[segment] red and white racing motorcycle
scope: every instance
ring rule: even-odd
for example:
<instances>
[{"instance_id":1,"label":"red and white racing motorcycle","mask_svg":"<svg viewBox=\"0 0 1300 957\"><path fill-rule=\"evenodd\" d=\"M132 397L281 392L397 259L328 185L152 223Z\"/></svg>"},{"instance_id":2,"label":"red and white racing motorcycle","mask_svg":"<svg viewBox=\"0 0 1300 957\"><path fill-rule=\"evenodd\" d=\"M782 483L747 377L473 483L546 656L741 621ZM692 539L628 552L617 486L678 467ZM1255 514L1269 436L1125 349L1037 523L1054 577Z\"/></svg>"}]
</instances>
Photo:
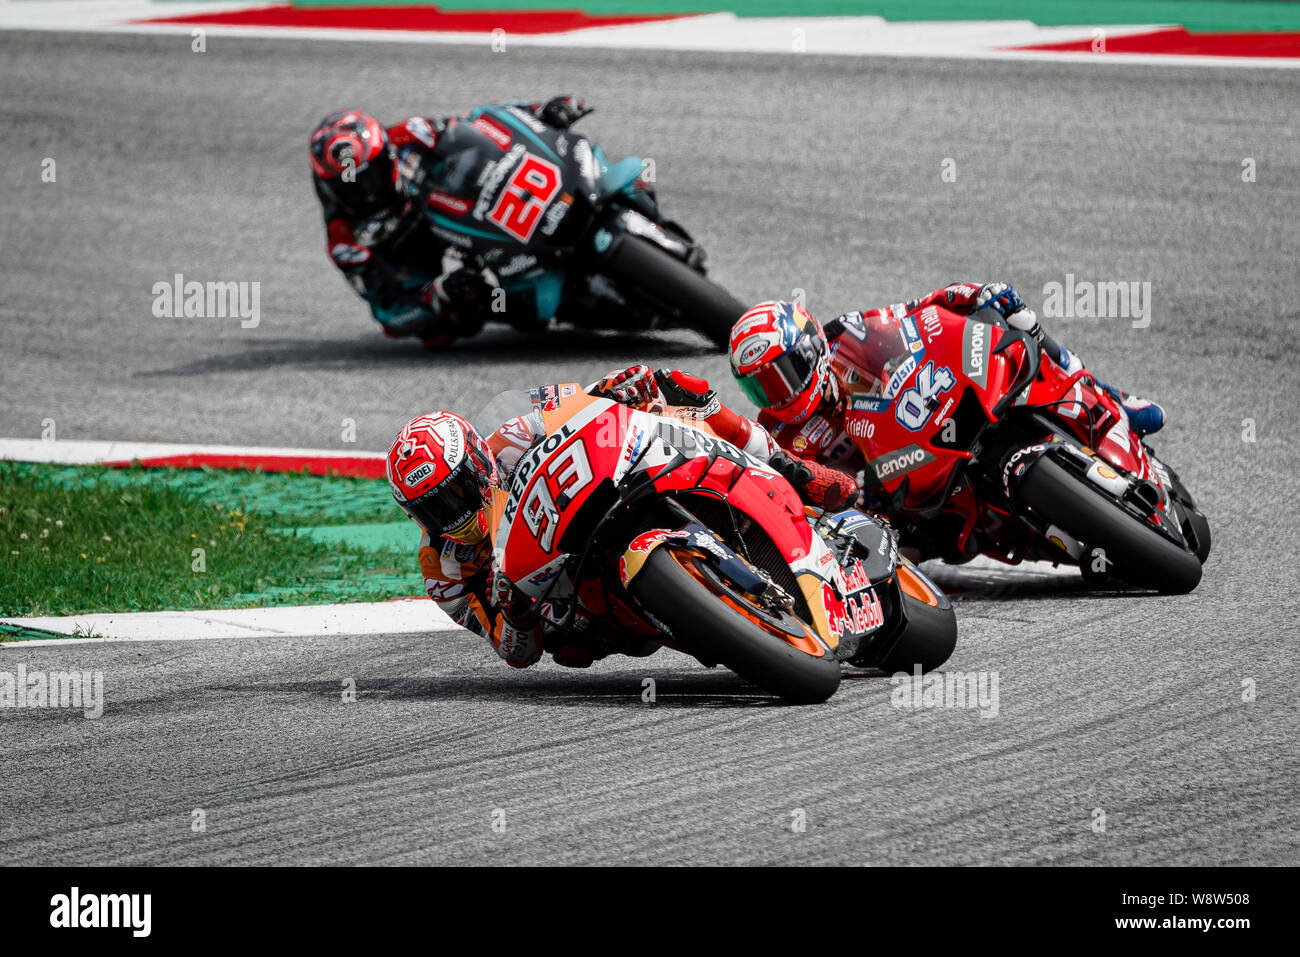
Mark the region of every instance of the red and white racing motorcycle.
<instances>
[{"instance_id":1,"label":"red and white racing motorcycle","mask_svg":"<svg viewBox=\"0 0 1300 957\"><path fill-rule=\"evenodd\" d=\"M1197 586L1211 543L1209 524L1176 474L1131 428L1122 406L1083 369L1070 374L1054 363L1042 363L1037 341L1010 327L990 308L968 317L931 305L915 314L849 318L840 334L861 340L855 351L875 370L886 370L848 395L845 428L866 458L865 480L902 533L903 543L926 557L961 563L981 553L1012 564L1028 558L1078 565L1087 579L1112 578L1165 593L1185 593Z\"/></svg>"},{"instance_id":2,"label":"red and white racing motorcycle","mask_svg":"<svg viewBox=\"0 0 1300 957\"><path fill-rule=\"evenodd\" d=\"M600 642L611 651L650 641L687 653L710 667L720 664L795 704L828 700L840 683L842 661L892 671L930 670L947 660L957 640L953 608L940 590L900 555L893 530L857 510L823 512L805 507L785 478L677 410L660 405L643 412L586 393L575 383L499 395L474 423L487 434L518 414L534 414L544 424L545 438L533 444L488 508L497 568L538 605L568 610L551 618L547 645Z\"/></svg>"}]
</instances>

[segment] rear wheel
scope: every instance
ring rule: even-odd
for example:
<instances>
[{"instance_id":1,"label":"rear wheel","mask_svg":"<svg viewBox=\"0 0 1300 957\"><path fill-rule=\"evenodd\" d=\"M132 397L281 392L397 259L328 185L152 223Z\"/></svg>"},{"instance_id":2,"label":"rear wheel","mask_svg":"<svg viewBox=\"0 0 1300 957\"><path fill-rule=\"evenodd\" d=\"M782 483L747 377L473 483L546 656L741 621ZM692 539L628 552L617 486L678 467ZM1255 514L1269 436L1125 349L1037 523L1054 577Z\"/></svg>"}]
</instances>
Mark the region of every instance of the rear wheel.
<instances>
[{"instance_id":1,"label":"rear wheel","mask_svg":"<svg viewBox=\"0 0 1300 957\"><path fill-rule=\"evenodd\" d=\"M720 348L727 348L731 328L745 310L744 306L724 289L694 269L648 241L634 235L624 235L602 268L602 272L625 286L633 288L665 315L704 335Z\"/></svg>"},{"instance_id":2,"label":"rear wheel","mask_svg":"<svg viewBox=\"0 0 1300 957\"><path fill-rule=\"evenodd\" d=\"M827 701L839 687L841 673L839 661L819 643L809 627L792 613L758 606L723 580L701 555L664 544L652 552L631 586L634 597L659 621L666 625L680 647L704 661L720 663L748 680L798 705Z\"/></svg>"},{"instance_id":3,"label":"rear wheel","mask_svg":"<svg viewBox=\"0 0 1300 957\"><path fill-rule=\"evenodd\" d=\"M1038 459L1026 473L1018 489L1018 497L1044 520L1058 526L1085 545L1087 552L1080 561L1086 570L1092 567L1094 550L1103 549L1106 573L1134 585L1150 588L1165 594L1184 594L1195 588L1201 577L1201 564L1196 555L1179 546L1105 496L1084 479L1075 475L1050 458L1043 456Z\"/></svg>"}]
</instances>

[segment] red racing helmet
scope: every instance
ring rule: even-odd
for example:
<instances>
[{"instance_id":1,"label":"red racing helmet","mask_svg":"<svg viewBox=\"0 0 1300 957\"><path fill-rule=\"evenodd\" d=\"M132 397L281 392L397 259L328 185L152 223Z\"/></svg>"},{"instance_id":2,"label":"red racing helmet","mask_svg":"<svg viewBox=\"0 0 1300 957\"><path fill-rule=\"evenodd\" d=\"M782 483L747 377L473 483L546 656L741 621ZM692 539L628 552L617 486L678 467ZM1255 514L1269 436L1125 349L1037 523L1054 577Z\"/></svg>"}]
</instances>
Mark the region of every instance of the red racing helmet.
<instances>
[{"instance_id":1,"label":"red racing helmet","mask_svg":"<svg viewBox=\"0 0 1300 957\"><path fill-rule=\"evenodd\" d=\"M486 443L470 423L460 416L449 412L436 412L411 419L399 432L390 448L387 459L387 476L397 503L430 534L466 544L474 544L484 540L488 533L486 509L492 492L499 484L499 475L495 459Z\"/></svg>"},{"instance_id":2,"label":"red racing helmet","mask_svg":"<svg viewBox=\"0 0 1300 957\"><path fill-rule=\"evenodd\" d=\"M310 149L313 174L322 188L345 212L355 216L369 216L393 204L397 198L395 151L382 124L372 116L357 110L343 110L327 115L310 135Z\"/></svg>"},{"instance_id":3,"label":"red racing helmet","mask_svg":"<svg viewBox=\"0 0 1300 957\"><path fill-rule=\"evenodd\" d=\"M835 393L835 381L830 367L828 343L820 325L800 304L784 301L769 301L756 305L743 314L732 329L730 339L730 362L733 375L745 395L758 406L769 411L777 420L787 423L802 423L818 408L824 396Z\"/></svg>"}]
</instances>

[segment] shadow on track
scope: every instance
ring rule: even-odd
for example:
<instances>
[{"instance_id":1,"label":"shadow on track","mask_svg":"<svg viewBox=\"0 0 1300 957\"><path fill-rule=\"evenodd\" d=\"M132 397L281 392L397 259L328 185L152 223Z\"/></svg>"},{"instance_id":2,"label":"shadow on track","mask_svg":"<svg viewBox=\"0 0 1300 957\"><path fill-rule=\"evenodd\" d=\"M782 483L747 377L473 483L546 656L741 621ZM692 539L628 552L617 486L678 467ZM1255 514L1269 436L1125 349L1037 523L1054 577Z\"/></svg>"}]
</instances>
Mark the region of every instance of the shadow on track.
<instances>
[{"instance_id":1,"label":"shadow on track","mask_svg":"<svg viewBox=\"0 0 1300 957\"><path fill-rule=\"evenodd\" d=\"M391 340L376 336L352 339L265 339L239 352L202 358L172 367L135 372L137 378L180 376L228 372L243 372L288 367L350 369L382 367L436 369L441 360L460 367L493 366L509 361L532 362L608 359L612 361L672 359L713 355L715 350L703 341L669 338L651 333L611 334L564 328L530 336L507 329L492 329L478 337L459 342L444 351L427 351L416 340Z\"/></svg>"}]
</instances>

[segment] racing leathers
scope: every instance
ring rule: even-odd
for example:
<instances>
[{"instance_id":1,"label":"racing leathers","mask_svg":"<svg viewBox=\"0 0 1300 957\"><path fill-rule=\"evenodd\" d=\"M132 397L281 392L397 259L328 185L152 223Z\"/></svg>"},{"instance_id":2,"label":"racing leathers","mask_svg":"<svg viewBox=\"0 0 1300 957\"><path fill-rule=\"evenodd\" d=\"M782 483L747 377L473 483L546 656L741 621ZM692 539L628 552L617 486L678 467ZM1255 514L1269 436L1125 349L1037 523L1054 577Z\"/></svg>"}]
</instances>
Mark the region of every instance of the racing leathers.
<instances>
[{"instance_id":1,"label":"racing leathers","mask_svg":"<svg viewBox=\"0 0 1300 957\"><path fill-rule=\"evenodd\" d=\"M492 539L470 546L423 533L418 556L429 596L460 626L488 639L500 657L513 667L522 668L535 664L546 650L559 665L584 667L612 652L644 656L659 647L635 635L605 630L582 609L553 600L537 604L494 570ZM798 490L809 504L832 506L857 490L845 476L813 464L813 473L780 450L765 428L725 406L703 378L674 370L652 370L642 365L609 374L586 390L634 408L647 408L658 400L688 419L706 424L717 435L778 471L791 467L807 479ZM486 438L505 486L525 452L546 435L540 414L534 412L511 419ZM563 630L550 627L562 621L567 625Z\"/></svg>"},{"instance_id":2,"label":"racing leathers","mask_svg":"<svg viewBox=\"0 0 1300 957\"><path fill-rule=\"evenodd\" d=\"M454 135L455 124L479 122L468 115L443 118L411 117L385 130L395 152L395 203L371 215L355 218L339 206L319 180L314 180L324 213L328 257L366 302L387 336L420 338L429 348L441 348L457 338L475 335L494 311L519 316L533 308L531 302L507 300L495 277L429 226L429 215L441 212L463 213L477 198L477 184L465 180ZM507 106L562 130L590 111L581 100L562 95L543 103L514 103Z\"/></svg>"}]
</instances>

